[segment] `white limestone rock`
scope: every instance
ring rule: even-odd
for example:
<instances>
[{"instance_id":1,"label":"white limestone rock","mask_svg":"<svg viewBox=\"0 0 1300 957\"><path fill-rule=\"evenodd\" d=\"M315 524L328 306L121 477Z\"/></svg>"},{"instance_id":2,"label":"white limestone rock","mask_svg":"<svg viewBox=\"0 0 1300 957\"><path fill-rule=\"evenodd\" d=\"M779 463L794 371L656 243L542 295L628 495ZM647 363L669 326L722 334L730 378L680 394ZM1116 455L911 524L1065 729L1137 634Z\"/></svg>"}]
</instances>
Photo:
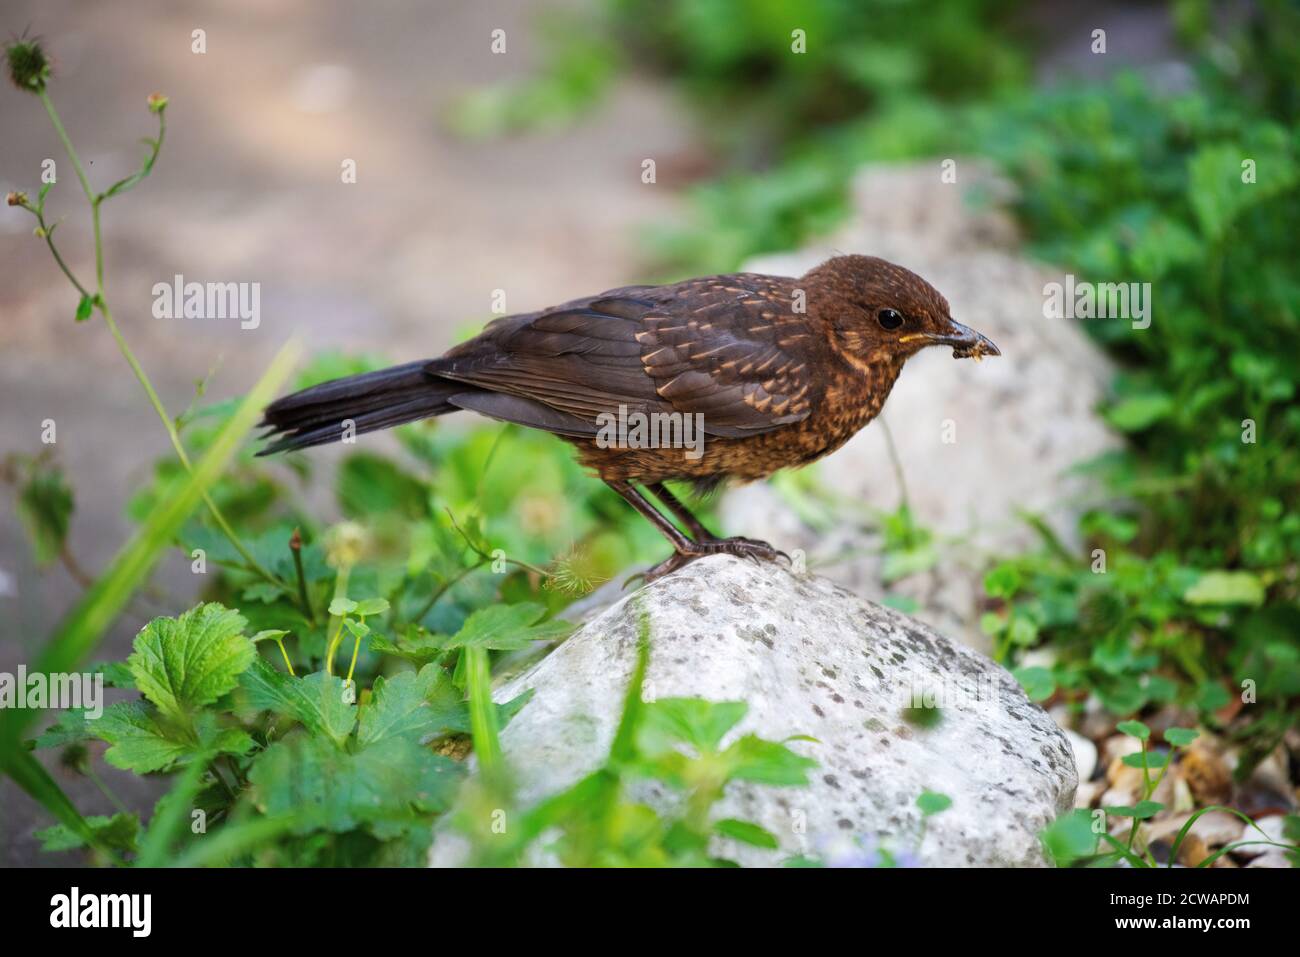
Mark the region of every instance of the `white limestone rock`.
<instances>
[{"instance_id":1,"label":"white limestone rock","mask_svg":"<svg viewBox=\"0 0 1300 957\"><path fill-rule=\"evenodd\" d=\"M1071 809L1078 776L1069 742L1045 712L1029 700L1014 679L996 663L895 611L862 600L825 578L794 574L784 565L717 556L698 561L643 589L653 642L646 687L656 697L685 696L748 702L748 714L731 735L753 732L772 741L805 734L819 742L792 741L790 747L819 762L806 788L785 788L734 782L716 814L755 821L777 835L781 848L775 854L718 838L717 852L748 865L777 864L789 855L806 854L828 860L860 860L877 846L926 866L1031 866L1045 864L1037 835L1053 818ZM502 733L503 753L519 775L525 805L561 790L600 764L609 748L636 656L638 612L630 594L588 622L543 660L498 690L499 701L533 688L534 696ZM908 722L902 709L925 694L937 695L941 718L929 728ZM951 807L922 821L916 798L927 789L952 798ZM444 834L434 846L433 864L456 864L459 852L456 838ZM663 807L672 794L652 783L636 797Z\"/></svg>"}]
</instances>

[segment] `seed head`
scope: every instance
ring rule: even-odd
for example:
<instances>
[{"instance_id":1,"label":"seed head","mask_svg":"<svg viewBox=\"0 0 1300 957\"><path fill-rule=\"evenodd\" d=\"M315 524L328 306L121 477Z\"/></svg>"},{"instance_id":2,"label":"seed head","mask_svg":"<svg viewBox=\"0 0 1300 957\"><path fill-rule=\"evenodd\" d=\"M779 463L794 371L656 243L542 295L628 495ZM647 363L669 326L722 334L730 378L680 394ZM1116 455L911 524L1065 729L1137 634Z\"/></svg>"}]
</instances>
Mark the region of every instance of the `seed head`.
<instances>
[{"instance_id":1,"label":"seed head","mask_svg":"<svg viewBox=\"0 0 1300 957\"><path fill-rule=\"evenodd\" d=\"M38 39L19 39L9 42L5 51L11 81L21 90L33 93L43 92L51 75L51 64Z\"/></svg>"}]
</instances>

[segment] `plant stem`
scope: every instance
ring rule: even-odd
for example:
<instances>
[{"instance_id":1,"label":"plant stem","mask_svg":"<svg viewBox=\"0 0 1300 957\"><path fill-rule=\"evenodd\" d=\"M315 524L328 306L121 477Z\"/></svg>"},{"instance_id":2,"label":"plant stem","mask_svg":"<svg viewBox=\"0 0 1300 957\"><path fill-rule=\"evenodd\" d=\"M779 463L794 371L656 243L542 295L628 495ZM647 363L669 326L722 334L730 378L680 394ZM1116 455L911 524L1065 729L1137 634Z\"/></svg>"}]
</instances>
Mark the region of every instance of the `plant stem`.
<instances>
[{"instance_id":1,"label":"plant stem","mask_svg":"<svg viewBox=\"0 0 1300 957\"><path fill-rule=\"evenodd\" d=\"M878 419L886 441L888 452L898 485L902 507L910 511L908 491L903 467L891 432L883 416Z\"/></svg>"},{"instance_id":2,"label":"plant stem","mask_svg":"<svg viewBox=\"0 0 1300 957\"><path fill-rule=\"evenodd\" d=\"M290 676L296 676L290 659L284 646L282 639L277 639L276 642L280 649L288 671Z\"/></svg>"},{"instance_id":3,"label":"plant stem","mask_svg":"<svg viewBox=\"0 0 1300 957\"><path fill-rule=\"evenodd\" d=\"M100 209L106 195L94 193L84 169L47 91L40 90L40 98L72 164L91 208L95 251L96 305L123 355L145 392L156 413L162 422L177 456L188 473L193 474L193 467L174 424L147 375L127 343L116 323L105 298L104 279L104 261ZM284 587L285 583L260 564L240 539L205 488L202 498L218 527L252 570L267 581ZM56 260L83 295L87 294L55 253ZM163 137L160 126L159 147ZM47 232L47 243L53 251Z\"/></svg>"},{"instance_id":4,"label":"plant stem","mask_svg":"<svg viewBox=\"0 0 1300 957\"><path fill-rule=\"evenodd\" d=\"M315 614L310 600L305 578L304 568L301 556L301 538L299 529L295 528L290 540L290 548L293 556L299 596L299 600L311 626L314 627L316 623Z\"/></svg>"},{"instance_id":5,"label":"plant stem","mask_svg":"<svg viewBox=\"0 0 1300 957\"><path fill-rule=\"evenodd\" d=\"M478 562L464 567L454 575L447 579L436 589L420 612L410 620L418 625L429 613L440 598L455 585L464 579L467 575L481 567L485 562L481 560Z\"/></svg>"},{"instance_id":6,"label":"plant stem","mask_svg":"<svg viewBox=\"0 0 1300 957\"><path fill-rule=\"evenodd\" d=\"M91 764L87 761L86 768L86 774L96 786L105 796L121 813L130 815L131 813L125 805L100 777Z\"/></svg>"},{"instance_id":7,"label":"plant stem","mask_svg":"<svg viewBox=\"0 0 1300 957\"><path fill-rule=\"evenodd\" d=\"M333 631L327 644L325 665L327 674L333 674L333 660L338 646L341 641L344 616L334 616ZM350 568L350 564L341 564L335 580L334 599L346 598Z\"/></svg>"}]
</instances>

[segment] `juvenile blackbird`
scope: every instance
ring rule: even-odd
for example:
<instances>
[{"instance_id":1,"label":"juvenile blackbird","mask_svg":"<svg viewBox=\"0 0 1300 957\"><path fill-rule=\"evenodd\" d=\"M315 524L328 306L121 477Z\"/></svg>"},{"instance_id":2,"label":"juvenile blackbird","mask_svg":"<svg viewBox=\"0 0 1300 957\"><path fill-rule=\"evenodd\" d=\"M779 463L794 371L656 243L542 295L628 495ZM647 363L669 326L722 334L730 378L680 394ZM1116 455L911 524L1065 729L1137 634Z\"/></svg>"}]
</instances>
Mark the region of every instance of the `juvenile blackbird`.
<instances>
[{"instance_id":1,"label":"juvenile blackbird","mask_svg":"<svg viewBox=\"0 0 1300 957\"><path fill-rule=\"evenodd\" d=\"M952 319L947 300L913 272L878 258L849 255L832 258L798 279L747 273L704 277L662 286L628 286L537 312L498 318L474 338L435 358L327 382L280 399L266 409L264 423L276 440L260 454L303 448L462 409L554 433L576 446L580 460L666 535L675 553L645 574L647 581L716 552L770 560L782 554L763 541L713 536L662 483L686 479L704 491L727 479L750 481L815 460L835 450L878 414L906 360L927 345L951 346L955 358L1000 354L991 340ZM637 487L650 491L691 533L683 534ZM647 441L646 422L659 422L674 443Z\"/></svg>"}]
</instances>

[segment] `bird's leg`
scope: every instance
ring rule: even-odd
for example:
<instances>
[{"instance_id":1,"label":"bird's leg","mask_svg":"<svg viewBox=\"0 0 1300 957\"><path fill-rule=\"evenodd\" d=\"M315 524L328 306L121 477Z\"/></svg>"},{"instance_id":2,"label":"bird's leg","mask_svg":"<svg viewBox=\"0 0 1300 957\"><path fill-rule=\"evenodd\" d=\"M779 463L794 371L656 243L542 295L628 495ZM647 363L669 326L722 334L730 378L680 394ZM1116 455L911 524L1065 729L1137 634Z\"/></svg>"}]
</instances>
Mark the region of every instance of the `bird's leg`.
<instances>
[{"instance_id":1,"label":"bird's leg","mask_svg":"<svg viewBox=\"0 0 1300 957\"><path fill-rule=\"evenodd\" d=\"M713 535L660 482L646 486L698 536L697 540L691 540L662 515L641 492L632 487L629 483L615 480L606 482L663 533L674 547L674 554L664 561L648 570L642 577L648 583L680 568L698 558L714 554L730 554L755 560L761 559L772 560L787 556L766 543L744 538L720 539Z\"/></svg>"},{"instance_id":2,"label":"bird's leg","mask_svg":"<svg viewBox=\"0 0 1300 957\"><path fill-rule=\"evenodd\" d=\"M750 558L759 557L771 560L781 556L788 561L789 556L765 542L742 537L720 538L712 534L663 483L654 483L645 486L658 498L691 530L697 544L711 553L728 553Z\"/></svg>"},{"instance_id":3,"label":"bird's leg","mask_svg":"<svg viewBox=\"0 0 1300 957\"><path fill-rule=\"evenodd\" d=\"M691 540L662 515L644 495L629 483L618 480L606 480L606 484L616 492L666 536L674 548L674 554L664 561L640 574L632 576L624 583L624 587L639 576L648 583L681 567L706 553L697 551L696 543Z\"/></svg>"},{"instance_id":4,"label":"bird's leg","mask_svg":"<svg viewBox=\"0 0 1300 957\"><path fill-rule=\"evenodd\" d=\"M654 495L680 520L684 523L696 541L715 540L717 539L661 481L645 486Z\"/></svg>"}]
</instances>

